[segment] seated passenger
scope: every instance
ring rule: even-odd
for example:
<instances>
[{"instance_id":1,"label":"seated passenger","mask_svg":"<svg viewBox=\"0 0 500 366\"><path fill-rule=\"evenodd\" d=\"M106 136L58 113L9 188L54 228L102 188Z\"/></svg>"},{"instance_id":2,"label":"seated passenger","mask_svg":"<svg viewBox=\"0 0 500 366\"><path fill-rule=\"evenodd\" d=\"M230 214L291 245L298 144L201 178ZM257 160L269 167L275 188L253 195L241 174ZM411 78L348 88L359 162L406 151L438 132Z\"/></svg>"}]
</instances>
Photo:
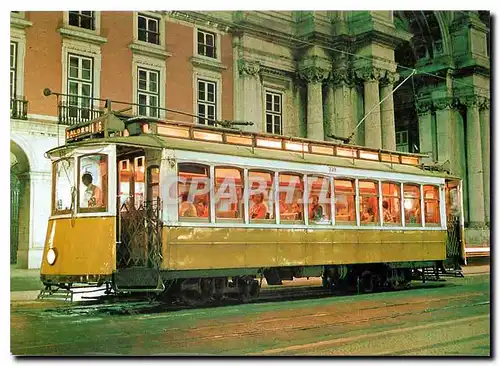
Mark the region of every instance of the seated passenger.
<instances>
[{"instance_id":1,"label":"seated passenger","mask_svg":"<svg viewBox=\"0 0 500 366\"><path fill-rule=\"evenodd\" d=\"M181 196L181 203L179 206L179 216L182 217L197 217L197 212L196 208L193 203L188 201L188 194L184 192Z\"/></svg>"},{"instance_id":2,"label":"seated passenger","mask_svg":"<svg viewBox=\"0 0 500 366\"><path fill-rule=\"evenodd\" d=\"M394 222L394 219L390 211L389 210L389 205L387 201L383 201L383 218L384 222Z\"/></svg>"},{"instance_id":3,"label":"seated passenger","mask_svg":"<svg viewBox=\"0 0 500 366\"><path fill-rule=\"evenodd\" d=\"M361 221L364 222L374 222L374 212L372 208L370 206L368 209L361 214Z\"/></svg>"},{"instance_id":4,"label":"seated passenger","mask_svg":"<svg viewBox=\"0 0 500 366\"><path fill-rule=\"evenodd\" d=\"M312 220L318 221L322 219L323 217L323 209L321 205L319 203L319 198L316 194L311 197L312 199L312 203L310 204L309 217Z\"/></svg>"},{"instance_id":5,"label":"seated passenger","mask_svg":"<svg viewBox=\"0 0 500 366\"><path fill-rule=\"evenodd\" d=\"M300 205L296 202L292 203L291 212L295 213L295 220L302 220L302 211Z\"/></svg>"},{"instance_id":6,"label":"seated passenger","mask_svg":"<svg viewBox=\"0 0 500 366\"><path fill-rule=\"evenodd\" d=\"M264 198L264 194L262 193L258 193L253 196L253 204L251 208L249 213L251 219L265 219L268 210L267 205L263 202Z\"/></svg>"},{"instance_id":7,"label":"seated passenger","mask_svg":"<svg viewBox=\"0 0 500 366\"><path fill-rule=\"evenodd\" d=\"M208 217L208 207L204 199L198 199L195 206L196 206L196 210L198 218L199 217Z\"/></svg>"}]
</instances>

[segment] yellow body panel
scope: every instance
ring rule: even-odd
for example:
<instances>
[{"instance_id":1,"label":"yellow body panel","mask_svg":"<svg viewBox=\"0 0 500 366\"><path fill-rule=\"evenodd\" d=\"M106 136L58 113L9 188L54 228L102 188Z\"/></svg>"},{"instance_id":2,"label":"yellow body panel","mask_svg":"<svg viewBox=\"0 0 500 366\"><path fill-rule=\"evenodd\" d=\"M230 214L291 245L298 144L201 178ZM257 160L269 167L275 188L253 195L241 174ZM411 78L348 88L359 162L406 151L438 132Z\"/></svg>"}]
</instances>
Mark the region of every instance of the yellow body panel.
<instances>
[{"instance_id":1,"label":"yellow body panel","mask_svg":"<svg viewBox=\"0 0 500 366\"><path fill-rule=\"evenodd\" d=\"M162 269L175 270L269 267L282 266L340 264L444 260L446 256L446 231L361 230L329 229L319 230L297 229L220 228L164 227Z\"/></svg>"},{"instance_id":2,"label":"yellow body panel","mask_svg":"<svg viewBox=\"0 0 500 366\"><path fill-rule=\"evenodd\" d=\"M116 267L115 217L80 217L75 219L67 218L58 218L49 220L41 270L41 275L111 275ZM49 265L46 259L47 252L51 247L55 249L57 256L54 265Z\"/></svg>"}]
</instances>

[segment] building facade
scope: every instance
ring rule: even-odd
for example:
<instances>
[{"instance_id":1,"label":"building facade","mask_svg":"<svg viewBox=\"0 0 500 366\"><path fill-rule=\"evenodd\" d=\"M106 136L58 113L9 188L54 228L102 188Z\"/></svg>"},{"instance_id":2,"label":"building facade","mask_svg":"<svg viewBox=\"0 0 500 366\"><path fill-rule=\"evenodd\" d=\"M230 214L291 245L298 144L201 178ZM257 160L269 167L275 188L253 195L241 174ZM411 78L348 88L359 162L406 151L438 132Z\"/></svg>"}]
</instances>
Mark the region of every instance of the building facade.
<instances>
[{"instance_id":1,"label":"building facade","mask_svg":"<svg viewBox=\"0 0 500 366\"><path fill-rule=\"evenodd\" d=\"M130 113L196 123L209 123L204 118L254 122L247 130L325 140L351 136L351 143L378 148L429 154L428 163L440 165L464 178L466 234L467 246L489 247L489 181L490 29L488 12L400 11L322 11L133 12L62 11L58 12L11 12L10 76L11 100L11 260L22 267L39 268L50 206L51 164L43 152L64 142L64 130L67 126L99 115L104 109L105 99L136 103ZM68 95L47 97L42 93L45 88ZM184 112L174 113L157 107Z\"/></svg>"}]
</instances>

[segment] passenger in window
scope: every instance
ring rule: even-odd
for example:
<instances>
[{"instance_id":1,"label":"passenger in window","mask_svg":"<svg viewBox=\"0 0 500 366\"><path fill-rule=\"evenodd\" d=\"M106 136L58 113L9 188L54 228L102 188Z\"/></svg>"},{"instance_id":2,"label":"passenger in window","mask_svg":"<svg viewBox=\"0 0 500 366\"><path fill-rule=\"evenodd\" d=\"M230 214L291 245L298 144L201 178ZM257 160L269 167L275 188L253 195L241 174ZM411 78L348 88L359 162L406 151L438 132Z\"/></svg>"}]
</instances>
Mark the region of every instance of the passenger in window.
<instances>
[{"instance_id":1,"label":"passenger in window","mask_svg":"<svg viewBox=\"0 0 500 366\"><path fill-rule=\"evenodd\" d=\"M374 222L374 212L372 208L370 206L368 209L361 214L361 221L364 222Z\"/></svg>"},{"instance_id":2,"label":"passenger in window","mask_svg":"<svg viewBox=\"0 0 500 366\"><path fill-rule=\"evenodd\" d=\"M197 216L200 217L208 217L208 207L204 199L198 199L195 206L196 206Z\"/></svg>"},{"instance_id":3,"label":"passenger in window","mask_svg":"<svg viewBox=\"0 0 500 366\"><path fill-rule=\"evenodd\" d=\"M188 201L188 194L184 192L181 196L181 203L179 207L179 215L182 217L197 217L197 212L196 208L192 202Z\"/></svg>"},{"instance_id":4,"label":"passenger in window","mask_svg":"<svg viewBox=\"0 0 500 366\"><path fill-rule=\"evenodd\" d=\"M312 198L312 202L310 206L309 216L311 220L318 221L320 221L323 217L323 209L321 205L319 203L319 198L316 194L311 197Z\"/></svg>"},{"instance_id":5,"label":"passenger in window","mask_svg":"<svg viewBox=\"0 0 500 366\"><path fill-rule=\"evenodd\" d=\"M94 179L90 173L87 172L82 175L82 183L85 185L86 189L84 193L84 198L82 202L87 203L87 207L90 208L103 207L104 205L103 201L103 197L101 189L92 183Z\"/></svg>"},{"instance_id":6,"label":"passenger in window","mask_svg":"<svg viewBox=\"0 0 500 366\"><path fill-rule=\"evenodd\" d=\"M389 209L389 205L387 201L383 201L383 218L384 222L394 222L394 218Z\"/></svg>"},{"instance_id":7,"label":"passenger in window","mask_svg":"<svg viewBox=\"0 0 500 366\"><path fill-rule=\"evenodd\" d=\"M300 205L296 202L295 201L292 205L291 210L295 215L295 220L302 220L302 211Z\"/></svg>"},{"instance_id":8,"label":"passenger in window","mask_svg":"<svg viewBox=\"0 0 500 366\"><path fill-rule=\"evenodd\" d=\"M253 196L253 204L251 208L250 209L250 218L253 219L266 219L266 215L268 210L267 205L263 202L264 198L264 194L262 193L258 193Z\"/></svg>"}]
</instances>

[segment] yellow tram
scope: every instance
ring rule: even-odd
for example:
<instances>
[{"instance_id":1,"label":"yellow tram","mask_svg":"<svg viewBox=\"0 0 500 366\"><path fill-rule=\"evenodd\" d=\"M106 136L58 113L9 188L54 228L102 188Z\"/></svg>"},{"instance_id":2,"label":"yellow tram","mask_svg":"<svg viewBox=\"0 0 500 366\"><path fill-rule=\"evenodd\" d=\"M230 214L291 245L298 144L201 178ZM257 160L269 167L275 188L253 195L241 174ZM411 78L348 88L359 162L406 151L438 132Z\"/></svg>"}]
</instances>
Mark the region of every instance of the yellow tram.
<instances>
[{"instance_id":1,"label":"yellow tram","mask_svg":"<svg viewBox=\"0 0 500 366\"><path fill-rule=\"evenodd\" d=\"M146 292L179 297L188 302L205 301L232 295L245 300L258 295L262 277L272 286L294 278L321 276L325 287L360 287L367 292L379 287L401 288L407 285L415 274L422 274L426 269L443 270L446 265L464 263L461 179L422 165L419 155L320 141L246 132L232 129L135 117L109 112L94 120L69 128L66 132L66 144L47 152L53 163L52 212L49 221L40 277L47 289L106 284L111 292Z\"/></svg>"}]
</instances>

